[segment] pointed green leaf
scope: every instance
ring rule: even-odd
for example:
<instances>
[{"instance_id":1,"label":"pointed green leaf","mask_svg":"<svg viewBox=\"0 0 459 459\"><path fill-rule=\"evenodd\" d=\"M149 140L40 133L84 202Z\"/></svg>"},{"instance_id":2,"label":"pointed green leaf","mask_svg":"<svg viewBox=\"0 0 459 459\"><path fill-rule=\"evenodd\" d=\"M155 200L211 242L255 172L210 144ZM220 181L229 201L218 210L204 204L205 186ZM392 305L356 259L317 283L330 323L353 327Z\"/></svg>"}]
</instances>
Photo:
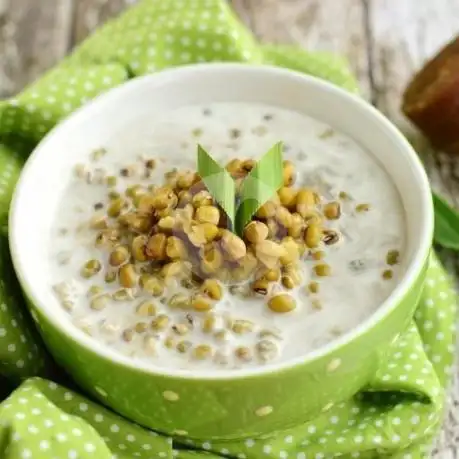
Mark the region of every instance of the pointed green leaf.
<instances>
[{"instance_id":1,"label":"pointed green leaf","mask_svg":"<svg viewBox=\"0 0 459 459\"><path fill-rule=\"evenodd\" d=\"M450 249L459 250L459 213L450 206L445 200L435 193L432 193L434 206L435 218L434 241L441 246Z\"/></svg>"},{"instance_id":2,"label":"pointed green leaf","mask_svg":"<svg viewBox=\"0 0 459 459\"><path fill-rule=\"evenodd\" d=\"M235 209L235 184L233 179L226 169L218 164L199 144L198 146L198 162L197 166L198 172L205 184L212 197L216 200L226 214L232 225L234 225Z\"/></svg>"},{"instance_id":3,"label":"pointed green leaf","mask_svg":"<svg viewBox=\"0 0 459 459\"><path fill-rule=\"evenodd\" d=\"M281 141L272 147L256 164L250 173L243 182L240 194L240 203L236 215L236 220L235 224L237 233L241 235L246 225L261 206L274 196L277 191L283 184L283 167L282 144Z\"/></svg>"}]
</instances>

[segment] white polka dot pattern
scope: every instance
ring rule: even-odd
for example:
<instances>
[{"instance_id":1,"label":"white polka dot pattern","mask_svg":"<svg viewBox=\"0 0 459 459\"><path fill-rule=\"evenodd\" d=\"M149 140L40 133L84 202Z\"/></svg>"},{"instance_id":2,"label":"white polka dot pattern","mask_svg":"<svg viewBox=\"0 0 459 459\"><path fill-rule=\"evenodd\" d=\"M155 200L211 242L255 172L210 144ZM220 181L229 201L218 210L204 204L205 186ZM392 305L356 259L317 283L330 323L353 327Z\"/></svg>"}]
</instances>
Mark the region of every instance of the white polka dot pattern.
<instances>
[{"instance_id":1,"label":"white polka dot pattern","mask_svg":"<svg viewBox=\"0 0 459 459\"><path fill-rule=\"evenodd\" d=\"M366 458L386 455L406 459L422 457L441 414L443 390L451 370L454 332L453 319L456 312L455 295L440 265L432 258L423 298L416 312L415 321L404 334L393 342L366 392L339 404L328 403L314 421L266 438L252 438L224 443L211 439L198 443L186 438L187 432L175 425L177 439L173 441L137 426L56 383L37 378L28 379L0 405L0 429L8 429L7 457L36 459L48 457L114 459L178 457L188 459L197 454L186 450L187 445L208 452L234 458L327 459L337 457ZM260 46L235 17L224 0L144 0L121 17L102 28L63 63L14 99L0 104L0 132L4 137L12 134L23 141L0 146L0 245L5 248L6 218L12 191L27 152L62 118L98 94L124 82L132 76L154 72L167 67L205 61L237 61L284 66L329 80L352 91L356 90L354 79L342 59L326 54L305 52L290 47ZM46 373L44 353L34 340L30 325L22 312L22 300L11 272L8 255L3 248L0 260L0 343L1 373L12 380ZM261 422L283 408L266 401L253 408L254 417ZM161 395L172 407L179 403L180 393L166 389ZM330 359L326 371L332 373L346 368L346 360ZM95 388L104 397L108 395L104 389Z\"/></svg>"},{"instance_id":2,"label":"white polka dot pattern","mask_svg":"<svg viewBox=\"0 0 459 459\"><path fill-rule=\"evenodd\" d=\"M165 437L151 436L149 431L129 423L105 409L86 400L76 393L72 393L72 401L68 402L68 391L54 384L38 378L32 378L15 391L0 407L0 417L3 423L15 427L8 448L19 453L10 457L20 457L24 454L31 458L43 458L51 457L51 453L56 457L92 458L97 459L109 458L112 452L123 453L119 457L132 457L135 453L138 457L149 458L162 453L169 457L171 446ZM110 436L114 426L117 426L116 433L120 432L125 443L120 443L120 437ZM90 425L98 420L97 430ZM14 407L20 406L20 410Z\"/></svg>"}]
</instances>

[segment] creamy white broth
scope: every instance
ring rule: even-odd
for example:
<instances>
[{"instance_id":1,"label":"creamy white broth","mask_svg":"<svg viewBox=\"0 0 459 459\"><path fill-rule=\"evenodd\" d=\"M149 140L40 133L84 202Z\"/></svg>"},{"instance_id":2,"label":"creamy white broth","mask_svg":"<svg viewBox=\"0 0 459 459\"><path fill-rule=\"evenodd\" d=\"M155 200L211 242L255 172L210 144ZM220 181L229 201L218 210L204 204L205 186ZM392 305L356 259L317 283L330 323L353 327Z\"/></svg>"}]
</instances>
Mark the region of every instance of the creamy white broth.
<instances>
[{"instance_id":1,"label":"creamy white broth","mask_svg":"<svg viewBox=\"0 0 459 459\"><path fill-rule=\"evenodd\" d=\"M386 257L389 250L398 250L403 254L405 227L401 202L395 187L378 162L351 139L310 117L282 109L253 104L222 103L205 106L189 106L170 111L157 118L138 120L102 146L108 152L96 162L90 162L91 152L82 152L81 162L87 164L95 174L118 175L117 191L121 192L131 184L163 184L164 173L175 167L181 170L195 170L196 144L201 143L222 165L234 158L257 158L281 139L285 145L284 159L293 161L297 172L295 186L311 186L326 200L336 199L343 190L351 198L341 201L341 218L329 222L329 226L337 229L342 236L341 243L323 248L327 262L332 268L332 276L318 278L311 274L315 261L309 258L302 261L302 285L289 292L296 298L297 308L288 314L273 314L266 306L266 298L233 296L226 289L215 309L221 323L228 317L252 321L257 326L252 334L230 336L228 341L221 342L205 333L197 325L186 339L195 344L209 344L224 357L198 361L156 343L162 343L165 334L150 333L155 344L155 353L145 349L145 333L128 342L122 339L122 331L140 322L134 308L145 297L140 292L134 301L112 302L103 310L95 311L90 308L87 291L91 285L105 286L102 272L89 280L80 277L80 268L89 259L96 258L107 264L108 251L102 258L100 249L94 248L95 232L87 227L97 202L107 203L107 186L76 179L69 184L55 222L56 231L50 238L50 255L53 261L53 270L50 274L50 288L59 283L58 297L73 304L68 308L70 319L97 340L135 359L143 359L153 366L202 369L235 369L264 364L258 358L243 362L232 355L234 346L255 346L262 330L274 331L278 336L270 339L278 350L276 358L269 361L279 361L306 354L350 330L372 314L392 291L397 282L400 266L387 266ZM156 158L156 167L148 179L119 177L119 171L129 165L141 162L146 158ZM184 311L173 310L154 299L159 311L167 313L173 321L184 322ZM320 283L320 292L316 295L308 294L306 286L311 279ZM360 203L368 203L371 211L360 213L354 209ZM393 273L392 279L383 279L382 273L389 268ZM195 314L195 326L200 322L200 314ZM174 290L178 293L183 288L177 285ZM320 299L320 308L313 302Z\"/></svg>"}]
</instances>

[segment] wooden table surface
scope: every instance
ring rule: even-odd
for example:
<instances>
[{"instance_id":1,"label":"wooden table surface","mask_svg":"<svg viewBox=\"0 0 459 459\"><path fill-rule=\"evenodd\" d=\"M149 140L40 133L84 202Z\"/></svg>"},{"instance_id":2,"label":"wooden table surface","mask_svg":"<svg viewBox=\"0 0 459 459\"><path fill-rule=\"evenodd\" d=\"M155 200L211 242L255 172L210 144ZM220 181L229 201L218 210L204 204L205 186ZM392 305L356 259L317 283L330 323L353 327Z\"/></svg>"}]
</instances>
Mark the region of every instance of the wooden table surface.
<instances>
[{"instance_id":1,"label":"wooden table surface","mask_svg":"<svg viewBox=\"0 0 459 459\"><path fill-rule=\"evenodd\" d=\"M459 0L232 0L233 6L241 18L261 41L296 44L308 49L327 50L346 56L359 80L364 96L392 119L413 142L422 157L434 188L459 207L459 161L438 152L433 152L404 119L399 110L401 93L412 73L434 52L459 32ZM14 94L57 62L96 27L137 0L0 0L0 97L5 98ZM456 367L448 414L434 454L437 459L459 458L459 395L458 372ZM459 279L459 256L444 250L439 253L450 271Z\"/></svg>"}]
</instances>

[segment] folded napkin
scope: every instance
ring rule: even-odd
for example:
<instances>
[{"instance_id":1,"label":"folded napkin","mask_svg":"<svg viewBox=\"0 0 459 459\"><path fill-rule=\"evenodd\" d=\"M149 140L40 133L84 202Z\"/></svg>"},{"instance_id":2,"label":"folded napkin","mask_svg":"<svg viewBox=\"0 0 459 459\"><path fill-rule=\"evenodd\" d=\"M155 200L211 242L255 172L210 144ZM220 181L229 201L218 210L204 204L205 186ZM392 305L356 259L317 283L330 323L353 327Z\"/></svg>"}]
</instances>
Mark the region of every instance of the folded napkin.
<instances>
[{"instance_id":1,"label":"folded napkin","mask_svg":"<svg viewBox=\"0 0 459 459\"><path fill-rule=\"evenodd\" d=\"M135 424L87 398L64 373L57 368L44 348L27 311L12 269L7 248L6 221L11 194L23 162L35 144L61 119L93 97L135 76L158 71L167 67L205 61L239 61L283 66L326 79L351 91L356 91L356 84L345 63L338 57L323 53L310 53L290 47L261 46L238 21L224 0L145 0L99 30L58 66L16 97L0 104L0 336L0 440L0 457L6 459L36 459L183 458L202 457L323 459L342 457L415 459L426 455L441 420L445 388L452 365L456 299L447 276L433 254L431 259L426 286L414 320L408 330L393 343L387 361L381 364L370 385L350 400L333 407L316 419L282 432L275 432L269 437L222 442L212 440L201 442L166 437Z\"/></svg>"}]
</instances>

